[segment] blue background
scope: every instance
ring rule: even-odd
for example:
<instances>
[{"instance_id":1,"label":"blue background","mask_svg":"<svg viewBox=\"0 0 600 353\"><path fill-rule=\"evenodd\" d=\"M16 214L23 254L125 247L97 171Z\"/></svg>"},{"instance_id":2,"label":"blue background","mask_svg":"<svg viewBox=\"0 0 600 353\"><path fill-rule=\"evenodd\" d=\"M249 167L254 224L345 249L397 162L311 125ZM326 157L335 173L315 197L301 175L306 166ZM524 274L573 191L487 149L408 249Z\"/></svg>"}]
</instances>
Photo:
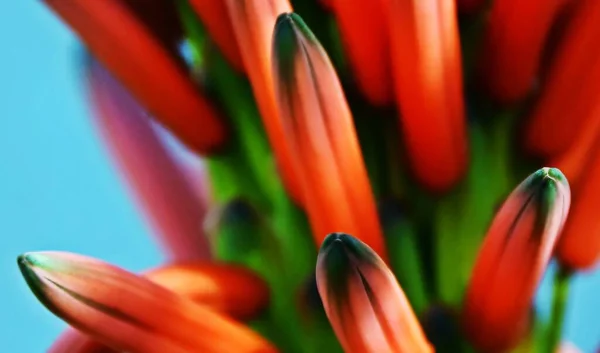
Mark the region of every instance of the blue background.
<instances>
[{"instance_id":1,"label":"blue background","mask_svg":"<svg viewBox=\"0 0 600 353\"><path fill-rule=\"evenodd\" d=\"M15 260L19 253L36 250L67 250L97 257L131 270L138 271L160 263L162 257L158 248L149 235L150 231L135 208L90 122L76 67L77 40L70 32L41 2L3 0L0 7L0 352L42 353L64 327L63 323L43 308L29 291L20 276ZM587 352L592 352L600 340L600 270L592 274L580 275L575 284L568 315L566 335ZM544 308L549 304L547 282L538 301Z\"/></svg>"}]
</instances>

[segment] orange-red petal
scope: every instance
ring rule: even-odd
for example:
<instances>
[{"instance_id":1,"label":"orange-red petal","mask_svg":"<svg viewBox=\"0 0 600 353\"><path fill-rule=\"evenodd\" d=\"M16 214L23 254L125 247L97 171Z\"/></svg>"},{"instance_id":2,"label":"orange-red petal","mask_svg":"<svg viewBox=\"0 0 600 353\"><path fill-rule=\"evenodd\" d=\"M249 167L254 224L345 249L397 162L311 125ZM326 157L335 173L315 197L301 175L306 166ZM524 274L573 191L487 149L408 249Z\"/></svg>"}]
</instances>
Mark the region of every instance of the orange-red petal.
<instances>
[{"instance_id":1,"label":"orange-red petal","mask_svg":"<svg viewBox=\"0 0 600 353\"><path fill-rule=\"evenodd\" d=\"M203 263L188 263L163 266L147 272L145 277L178 294L189 298L212 309L238 319L247 319L255 315L266 306L269 296L268 288L264 282L254 274L245 268L234 265ZM114 351L89 336L70 327L60 337L50 349L50 353L91 353L112 352Z\"/></svg>"},{"instance_id":2,"label":"orange-red petal","mask_svg":"<svg viewBox=\"0 0 600 353\"><path fill-rule=\"evenodd\" d=\"M318 289L328 317L337 336L345 351L349 353L379 353L383 352L404 353L431 353L433 349L427 340L407 299L393 274L378 255L365 244L350 235L341 233L332 233L324 240L318 257L316 270Z\"/></svg>"},{"instance_id":3,"label":"orange-red petal","mask_svg":"<svg viewBox=\"0 0 600 353\"><path fill-rule=\"evenodd\" d=\"M286 188L291 195L296 201L301 202L301 187L297 174L294 156L285 138L284 129L278 113L271 69L271 40L276 19L279 14L291 11L291 6L287 0L225 0L230 18L233 24L234 33L240 48L245 67L249 68L247 73L250 80L267 135L274 152L278 170L281 175Z\"/></svg>"},{"instance_id":4,"label":"orange-red petal","mask_svg":"<svg viewBox=\"0 0 600 353\"><path fill-rule=\"evenodd\" d=\"M400 122L413 172L422 183L433 191L445 191L456 183L464 173L467 165L467 149L466 122L464 109L460 47L455 5L454 0L414 0L400 1L380 0L385 4L390 31L393 73L395 85L396 99L400 107Z\"/></svg>"},{"instance_id":5,"label":"orange-red petal","mask_svg":"<svg viewBox=\"0 0 600 353\"><path fill-rule=\"evenodd\" d=\"M598 134L593 136L594 141L592 148L577 170L578 174L577 183L574 187L572 211L559 241L556 251L556 258L564 265L573 269L592 269L600 260L600 224L597 211L600 207L600 185L598 181L600 177L600 151L598 151ZM600 115L593 118L600 121ZM597 109L596 115L600 114L600 109Z\"/></svg>"},{"instance_id":6,"label":"orange-red petal","mask_svg":"<svg viewBox=\"0 0 600 353\"><path fill-rule=\"evenodd\" d=\"M276 352L275 348L249 329L211 310L146 279L100 261L79 255L56 252L41 252L21 255L18 260L22 273L33 292L46 307L75 327L116 350L138 353L174 353L196 351L211 353L236 352Z\"/></svg>"},{"instance_id":7,"label":"orange-red petal","mask_svg":"<svg viewBox=\"0 0 600 353\"><path fill-rule=\"evenodd\" d=\"M120 0L89 1L83 0L46 0L45 3L49 6L76 31L89 49L127 88L133 95L148 111L192 149L201 153L207 153L221 146L225 138L225 127L208 101L202 96L179 60L175 57L162 45L160 40L152 35L139 18Z\"/></svg>"},{"instance_id":8,"label":"orange-red petal","mask_svg":"<svg viewBox=\"0 0 600 353\"><path fill-rule=\"evenodd\" d=\"M345 50L359 87L371 103L379 105L384 105L391 102L393 94L392 81L390 77L391 65L389 53L389 33L385 21L385 16L380 2L368 0L354 2L350 4L344 0L334 0L330 4L338 24Z\"/></svg>"},{"instance_id":9,"label":"orange-red petal","mask_svg":"<svg viewBox=\"0 0 600 353\"><path fill-rule=\"evenodd\" d=\"M504 103L511 103L526 97L533 87L534 81L539 73L541 58L552 25L564 1L556 1L534 0L529 1L511 0L498 0L493 2L483 46L483 51L480 63L482 79L492 97L497 100Z\"/></svg>"},{"instance_id":10,"label":"orange-red petal","mask_svg":"<svg viewBox=\"0 0 600 353\"><path fill-rule=\"evenodd\" d=\"M282 14L278 19L273 39L273 73L281 117L285 130L284 136L299 163L298 175L303 183L303 194L316 243L321 243L327 233L343 230L351 232L378 252L382 257L386 256L375 203L357 139L350 110L345 99L339 80L327 55L313 34L297 14Z\"/></svg>"},{"instance_id":11,"label":"orange-red petal","mask_svg":"<svg viewBox=\"0 0 600 353\"><path fill-rule=\"evenodd\" d=\"M600 46L594 44L600 36L600 26L597 25L600 20L600 2L593 0L583 0L573 5L577 6L559 45L556 51L556 56L551 64L548 76L544 81L540 97L532 113L526 133L526 144L529 150L537 154L547 157L554 157L564 152L572 145L590 117L600 96Z\"/></svg>"},{"instance_id":12,"label":"orange-red petal","mask_svg":"<svg viewBox=\"0 0 600 353\"><path fill-rule=\"evenodd\" d=\"M536 288L540 281L550 259L569 210L570 200L569 184L558 169L543 168L530 176L513 191L496 215L480 250L467 291L463 308L462 317L466 335L477 349L483 351L504 351L516 343L528 322L529 311Z\"/></svg>"},{"instance_id":13,"label":"orange-red petal","mask_svg":"<svg viewBox=\"0 0 600 353\"><path fill-rule=\"evenodd\" d=\"M269 290L266 283L251 271L243 267L230 264L202 263L191 262L165 266L149 271L144 275L149 279L178 294L185 296L214 310L240 320L250 319L267 306L269 298Z\"/></svg>"},{"instance_id":14,"label":"orange-red petal","mask_svg":"<svg viewBox=\"0 0 600 353\"><path fill-rule=\"evenodd\" d=\"M243 71L243 62L226 5L224 0L190 0L190 4L203 23L206 29L223 54L236 70Z\"/></svg>"}]
</instances>

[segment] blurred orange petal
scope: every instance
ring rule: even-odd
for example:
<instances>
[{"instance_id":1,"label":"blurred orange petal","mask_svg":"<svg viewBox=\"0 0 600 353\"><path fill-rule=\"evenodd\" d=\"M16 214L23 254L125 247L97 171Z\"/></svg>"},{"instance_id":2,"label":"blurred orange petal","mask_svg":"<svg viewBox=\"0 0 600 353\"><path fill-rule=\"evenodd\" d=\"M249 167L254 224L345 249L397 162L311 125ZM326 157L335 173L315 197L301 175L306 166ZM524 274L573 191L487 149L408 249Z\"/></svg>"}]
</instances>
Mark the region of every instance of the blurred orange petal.
<instances>
[{"instance_id":1,"label":"blurred orange petal","mask_svg":"<svg viewBox=\"0 0 600 353\"><path fill-rule=\"evenodd\" d=\"M528 323L529 311L535 292L550 259L569 210L570 200L570 189L565 177L558 169L544 168L533 174L520 184L509 196L493 220L479 253L466 294L462 315L466 335L477 349L483 351L504 351L516 343Z\"/></svg>"},{"instance_id":2,"label":"blurred orange petal","mask_svg":"<svg viewBox=\"0 0 600 353\"><path fill-rule=\"evenodd\" d=\"M592 166L600 149L600 143L598 138L600 137L600 104L597 104L595 109L590 118L585 124L584 128L578 133L577 138L568 150L554 159L553 165L559 168L565 174L575 194L581 183L585 183L585 173L589 166Z\"/></svg>"},{"instance_id":3,"label":"blurred orange petal","mask_svg":"<svg viewBox=\"0 0 600 353\"><path fill-rule=\"evenodd\" d=\"M352 236L342 233L332 233L324 241L318 256L316 272L318 289L324 305L326 313L340 342L347 353L379 353L384 352L407 353L426 353L434 351L426 339L417 319L394 275L372 249Z\"/></svg>"},{"instance_id":4,"label":"blurred orange petal","mask_svg":"<svg viewBox=\"0 0 600 353\"><path fill-rule=\"evenodd\" d=\"M237 71L243 71L243 64L239 48L235 36L230 18L227 9L226 5L224 0L190 0L190 4L197 14L206 28L211 38L217 45L227 59Z\"/></svg>"},{"instance_id":5,"label":"blurred orange petal","mask_svg":"<svg viewBox=\"0 0 600 353\"><path fill-rule=\"evenodd\" d=\"M275 155L278 170L282 177L287 190L296 201L301 202L301 187L298 179L296 161L288 143L285 139L284 128L278 114L271 70L271 42L276 19L279 14L291 11L291 6L287 0L225 0L236 37L253 91L269 140Z\"/></svg>"},{"instance_id":6,"label":"blurred orange petal","mask_svg":"<svg viewBox=\"0 0 600 353\"><path fill-rule=\"evenodd\" d=\"M78 34L92 53L117 77L146 109L186 144L194 150L201 153L207 153L221 146L225 137L225 128L208 101L202 96L183 67L183 63L170 53L135 14L121 0L88 1L84 0L48 0L44 2L62 17Z\"/></svg>"},{"instance_id":7,"label":"blurred orange petal","mask_svg":"<svg viewBox=\"0 0 600 353\"><path fill-rule=\"evenodd\" d=\"M427 187L434 191L445 191L456 183L464 173L467 165L467 147L466 126L463 97L461 58L457 20L454 0L414 0L400 1L380 0L385 4L391 35L391 50L396 99L400 107L400 121L412 169L417 178Z\"/></svg>"},{"instance_id":8,"label":"blurred orange petal","mask_svg":"<svg viewBox=\"0 0 600 353\"><path fill-rule=\"evenodd\" d=\"M92 59L87 64L88 86L91 100L96 110L95 118L103 136L109 141L108 145L137 198L138 202L145 212L149 221L157 232L163 245L175 260L208 258L210 249L206 238L201 228L201 223L207 208L197 196L195 188L190 183L151 127L150 121L141 109L122 87L100 65Z\"/></svg>"},{"instance_id":9,"label":"blurred orange petal","mask_svg":"<svg viewBox=\"0 0 600 353\"><path fill-rule=\"evenodd\" d=\"M344 0L334 0L330 4L338 24L345 50L353 70L359 87L371 103L379 105L384 105L391 102L393 94L392 82L390 78L391 64L389 54L389 32L386 26L383 10L380 2L369 0L352 2L351 4Z\"/></svg>"},{"instance_id":10,"label":"blurred orange petal","mask_svg":"<svg viewBox=\"0 0 600 353\"><path fill-rule=\"evenodd\" d=\"M590 138L589 150L581 152L581 157L574 151L572 158L578 158L573 163L574 169L577 173L577 182L574 186L572 210L559 241L556 251L557 258L564 265L573 269L592 269L600 259L600 222L598 222L598 209L600 209L600 172L600 154L598 142L599 135L596 127L596 134L584 137ZM598 106L594 120L600 120L600 106ZM582 138L578 143L585 142ZM600 125L597 121L595 125Z\"/></svg>"},{"instance_id":11,"label":"blurred orange petal","mask_svg":"<svg viewBox=\"0 0 600 353\"><path fill-rule=\"evenodd\" d=\"M98 260L78 255L58 252L39 252L21 255L18 260L21 271L31 289L47 308L76 328L116 350L138 353L171 353L197 351L209 353L236 352L277 352L270 344L250 330L184 297L178 295L148 280Z\"/></svg>"},{"instance_id":12,"label":"blurred orange petal","mask_svg":"<svg viewBox=\"0 0 600 353\"><path fill-rule=\"evenodd\" d=\"M178 294L188 297L197 302L208 306L212 309L241 320L250 319L266 307L269 297L269 289L264 281L245 267L229 264L204 263L191 262L170 265L157 268L146 273L147 278Z\"/></svg>"},{"instance_id":13,"label":"blurred orange petal","mask_svg":"<svg viewBox=\"0 0 600 353\"><path fill-rule=\"evenodd\" d=\"M493 98L504 103L510 103L526 97L533 87L534 81L539 73L541 58L551 27L564 1L558 1L534 0L530 1L512 0L497 0L492 3L491 12L482 50L483 54L480 63L482 78Z\"/></svg>"},{"instance_id":14,"label":"blurred orange petal","mask_svg":"<svg viewBox=\"0 0 600 353\"><path fill-rule=\"evenodd\" d=\"M573 4L577 7L558 46L554 60L550 63L550 68L537 104L532 113L526 133L526 144L528 149L537 154L547 157L554 157L568 149L574 142L593 113L596 103L600 98L600 46L594 44L600 36L600 2L593 0L583 0Z\"/></svg>"},{"instance_id":15,"label":"blurred orange petal","mask_svg":"<svg viewBox=\"0 0 600 353\"><path fill-rule=\"evenodd\" d=\"M298 174L303 182L303 195L316 242L320 244L326 234L340 230L348 230L385 257L383 238L375 203L354 128L352 117L340 84L329 58L313 34L299 16L293 13L279 15L273 39L273 72L276 90L278 94L280 114L285 130L284 138L290 144L295 156L301 163Z\"/></svg>"}]
</instances>

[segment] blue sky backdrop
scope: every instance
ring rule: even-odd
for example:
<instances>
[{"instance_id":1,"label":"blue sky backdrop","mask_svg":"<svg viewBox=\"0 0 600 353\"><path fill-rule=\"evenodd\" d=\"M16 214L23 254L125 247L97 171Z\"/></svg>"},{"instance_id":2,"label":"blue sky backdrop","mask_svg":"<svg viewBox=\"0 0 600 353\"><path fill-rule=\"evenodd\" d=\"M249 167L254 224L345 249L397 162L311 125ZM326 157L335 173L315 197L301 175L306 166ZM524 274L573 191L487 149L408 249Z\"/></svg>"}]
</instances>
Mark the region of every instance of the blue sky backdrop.
<instances>
[{"instance_id":1,"label":"blue sky backdrop","mask_svg":"<svg viewBox=\"0 0 600 353\"><path fill-rule=\"evenodd\" d=\"M0 342L2 352L43 353L65 325L43 308L29 291L21 277L15 262L16 256L24 251L43 250L67 250L97 257L131 270L137 271L159 264L162 258L159 250L149 235L149 229L134 206L91 124L77 72L77 39L39 0L0 1ZM567 336L587 352L591 353L600 340L600 270L580 277L574 287L566 331ZM543 306L549 306L547 283L538 301Z\"/></svg>"}]
</instances>

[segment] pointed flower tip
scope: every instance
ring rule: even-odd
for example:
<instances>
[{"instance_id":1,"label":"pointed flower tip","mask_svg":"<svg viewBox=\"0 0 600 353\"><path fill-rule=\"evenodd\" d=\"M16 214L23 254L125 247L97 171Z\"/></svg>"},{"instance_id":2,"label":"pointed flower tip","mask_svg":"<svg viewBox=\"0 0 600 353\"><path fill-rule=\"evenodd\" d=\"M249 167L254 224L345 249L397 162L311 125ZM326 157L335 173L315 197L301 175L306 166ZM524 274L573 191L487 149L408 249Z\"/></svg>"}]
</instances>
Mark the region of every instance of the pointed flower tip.
<instances>
[{"instance_id":1,"label":"pointed flower tip","mask_svg":"<svg viewBox=\"0 0 600 353\"><path fill-rule=\"evenodd\" d=\"M289 78L293 73L294 61L297 51L303 42L314 43L318 42L314 35L300 16L295 13L282 13L277 18L273 34L273 53L278 70L284 78Z\"/></svg>"},{"instance_id":2,"label":"pointed flower tip","mask_svg":"<svg viewBox=\"0 0 600 353\"><path fill-rule=\"evenodd\" d=\"M399 286L394 276L381 259L372 249L353 236L343 233L332 233L325 238L320 249L317 262L317 287L328 317L340 342L347 352L362 352L371 353L389 351L404 353L411 353L431 352L431 348L405 296Z\"/></svg>"},{"instance_id":3,"label":"pointed flower tip","mask_svg":"<svg viewBox=\"0 0 600 353\"><path fill-rule=\"evenodd\" d=\"M319 253L319 259L325 262L325 266L334 262L342 260L357 265L364 263L375 263L378 259L378 257L374 251L367 245L351 235L343 233L332 233L327 235L322 244Z\"/></svg>"},{"instance_id":4,"label":"pointed flower tip","mask_svg":"<svg viewBox=\"0 0 600 353\"><path fill-rule=\"evenodd\" d=\"M31 253L27 253L17 256L17 263L22 275L30 288L35 292L35 288L39 287L39 282L35 273L33 270L34 263L31 257Z\"/></svg>"},{"instance_id":5,"label":"pointed flower tip","mask_svg":"<svg viewBox=\"0 0 600 353\"><path fill-rule=\"evenodd\" d=\"M353 236L343 233L330 233L324 240L319 251L317 263L317 276L327 278L327 288L322 288L335 296L343 296L347 285L347 280L353 273L357 267L369 264L375 264L379 258L372 249Z\"/></svg>"},{"instance_id":6,"label":"pointed flower tip","mask_svg":"<svg viewBox=\"0 0 600 353\"><path fill-rule=\"evenodd\" d=\"M281 39L289 39L289 36L296 36L301 35L311 42L316 42L317 40L314 34L307 25L302 18L297 14L292 12L290 13L283 13L278 16L275 24L274 37L277 43Z\"/></svg>"},{"instance_id":7,"label":"pointed flower tip","mask_svg":"<svg viewBox=\"0 0 600 353\"><path fill-rule=\"evenodd\" d=\"M566 177L559 169L546 167L538 170L525 180L522 185L522 189L528 195L527 198L537 203L539 212L538 217L545 220L552 216L560 227L564 224L570 204L570 188Z\"/></svg>"},{"instance_id":8,"label":"pointed flower tip","mask_svg":"<svg viewBox=\"0 0 600 353\"><path fill-rule=\"evenodd\" d=\"M65 272L69 270L69 264L67 261L68 256L60 252L48 252L30 252L22 254L17 257L17 263L23 277L31 291L41 303L54 313L58 315L59 310L55 306L52 301L52 287L64 291L65 289L59 283L55 281L55 276L52 274L57 274L61 272Z\"/></svg>"},{"instance_id":9,"label":"pointed flower tip","mask_svg":"<svg viewBox=\"0 0 600 353\"><path fill-rule=\"evenodd\" d=\"M30 285L31 285L29 281L35 278L39 278L35 271L42 270L50 271L55 270L62 270L68 266L65 256L61 256L61 252L51 252L29 252L22 254L17 257L17 263L21 272Z\"/></svg>"}]
</instances>

